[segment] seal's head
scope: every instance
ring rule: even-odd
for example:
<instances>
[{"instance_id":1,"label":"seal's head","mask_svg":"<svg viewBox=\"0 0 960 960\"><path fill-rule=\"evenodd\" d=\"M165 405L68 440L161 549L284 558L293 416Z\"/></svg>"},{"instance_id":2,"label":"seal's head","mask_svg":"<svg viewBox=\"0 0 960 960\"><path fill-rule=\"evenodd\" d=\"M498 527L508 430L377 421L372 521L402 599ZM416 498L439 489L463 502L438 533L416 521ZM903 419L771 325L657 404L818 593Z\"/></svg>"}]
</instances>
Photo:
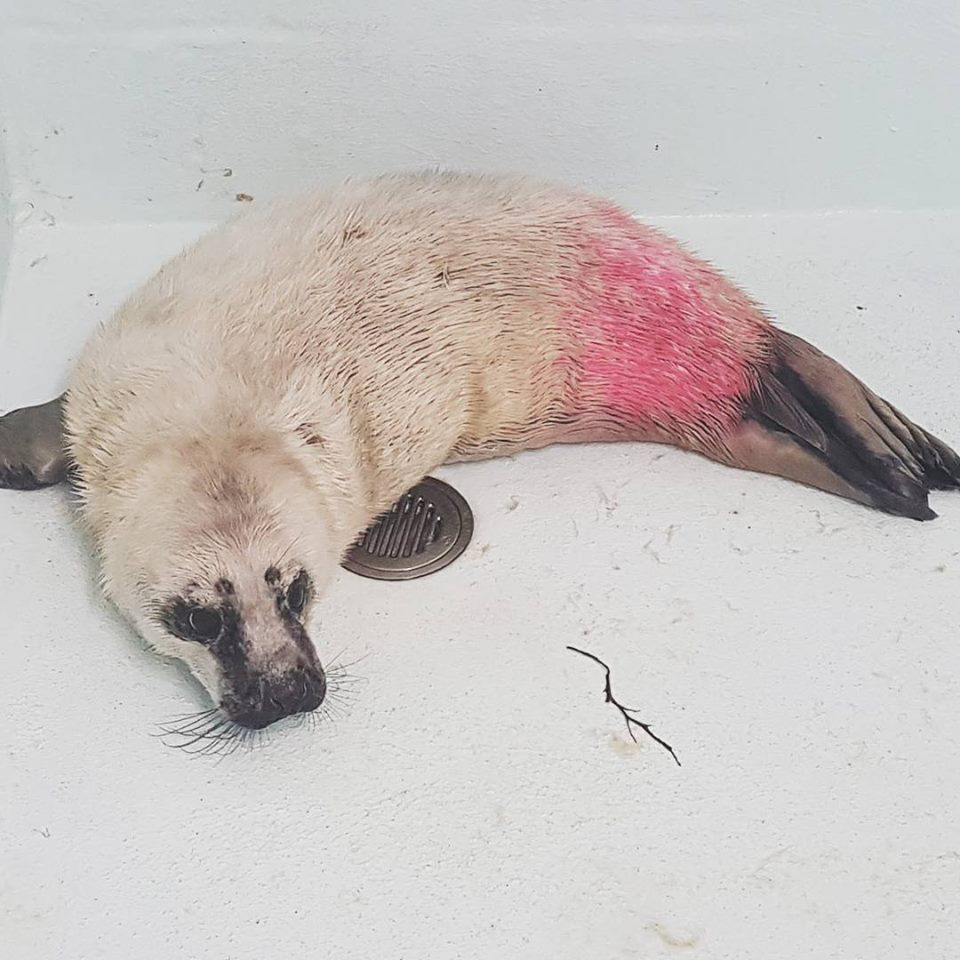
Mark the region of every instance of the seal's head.
<instances>
[{"instance_id":1,"label":"seal's head","mask_svg":"<svg viewBox=\"0 0 960 960\"><path fill-rule=\"evenodd\" d=\"M261 584L255 583L249 568L243 570L242 587L224 575L211 586L193 580L155 605L152 618L165 635L163 646L187 662L218 702L221 709L230 719L244 727L260 728L288 715L315 710L325 698L326 680L318 655L303 625L313 589L311 577L296 561L283 568L270 564L261 574Z\"/></svg>"},{"instance_id":2,"label":"seal's head","mask_svg":"<svg viewBox=\"0 0 960 960\"><path fill-rule=\"evenodd\" d=\"M106 591L157 651L185 661L227 718L244 727L262 728L285 716L317 709L326 694L326 676L306 626L312 604L337 566L338 557L325 504L314 477L283 439L268 434L173 441L148 451L134 474L127 471L120 489L122 504L115 498L108 506L109 523L99 538Z\"/></svg>"}]
</instances>

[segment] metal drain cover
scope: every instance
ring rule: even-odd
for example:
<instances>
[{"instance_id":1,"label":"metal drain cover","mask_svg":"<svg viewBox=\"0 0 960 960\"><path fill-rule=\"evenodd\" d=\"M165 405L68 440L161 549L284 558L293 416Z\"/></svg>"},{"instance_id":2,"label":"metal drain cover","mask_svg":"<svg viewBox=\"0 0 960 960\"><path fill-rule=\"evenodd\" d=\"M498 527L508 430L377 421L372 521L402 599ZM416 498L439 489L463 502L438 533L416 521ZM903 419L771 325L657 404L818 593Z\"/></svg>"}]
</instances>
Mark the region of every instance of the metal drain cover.
<instances>
[{"instance_id":1,"label":"metal drain cover","mask_svg":"<svg viewBox=\"0 0 960 960\"><path fill-rule=\"evenodd\" d=\"M463 497L449 485L435 478L427 477L404 495L391 509L376 520L351 548L342 564L345 569L365 577L382 580L404 580L422 577L446 567L462 554L470 542L473 531L473 514Z\"/></svg>"}]
</instances>

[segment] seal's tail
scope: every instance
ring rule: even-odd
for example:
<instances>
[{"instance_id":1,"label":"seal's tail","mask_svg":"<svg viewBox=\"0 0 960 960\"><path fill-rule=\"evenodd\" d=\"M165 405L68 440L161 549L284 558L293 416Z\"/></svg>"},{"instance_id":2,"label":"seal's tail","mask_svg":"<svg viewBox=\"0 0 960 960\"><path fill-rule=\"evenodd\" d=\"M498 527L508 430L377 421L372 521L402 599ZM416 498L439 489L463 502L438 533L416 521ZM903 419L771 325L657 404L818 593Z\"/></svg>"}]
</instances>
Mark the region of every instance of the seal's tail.
<instances>
[{"instance_id":1,"label":"seal's tail","mask_svg":"<svg viewBox=\"0 0 960 960\"><path fill-rule=\"evenodd\" d=\"M776 329L770 358L761 366L738 423L724 440L725 455L718 458L745 469L781 475L891 513L919 520L929 520L937 516L927 503L929 490L960 487L960 458L954 450L915 424L864 385L844 367L798 337Z\"/></svg>"}]
</instances>

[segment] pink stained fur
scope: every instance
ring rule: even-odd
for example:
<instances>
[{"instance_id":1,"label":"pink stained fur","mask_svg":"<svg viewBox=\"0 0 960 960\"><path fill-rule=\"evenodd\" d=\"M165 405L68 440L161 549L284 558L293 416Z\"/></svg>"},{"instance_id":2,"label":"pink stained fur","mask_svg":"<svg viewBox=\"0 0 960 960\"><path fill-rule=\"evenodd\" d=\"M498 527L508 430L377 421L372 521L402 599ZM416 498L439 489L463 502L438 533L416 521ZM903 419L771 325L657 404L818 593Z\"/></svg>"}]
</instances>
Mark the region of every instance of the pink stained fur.
<instances>
[{"instance_id":1,"label":"pink stained fur","mask_svg":"<svg viewBox=\"0 0 960 960\"><path fill-rule=\"evenodd\" d=\"M771 327L754 303L709 265L687 253L679 244L617 211L607 209L581 240L585 267L573 285L574 304L569 319L584 346L577 360L580 402L619 419L660 430L670 435L690 431L717 440L740 419L741 400L751 391L757 364L766 359Z\"/></svg>"}]
</instances>

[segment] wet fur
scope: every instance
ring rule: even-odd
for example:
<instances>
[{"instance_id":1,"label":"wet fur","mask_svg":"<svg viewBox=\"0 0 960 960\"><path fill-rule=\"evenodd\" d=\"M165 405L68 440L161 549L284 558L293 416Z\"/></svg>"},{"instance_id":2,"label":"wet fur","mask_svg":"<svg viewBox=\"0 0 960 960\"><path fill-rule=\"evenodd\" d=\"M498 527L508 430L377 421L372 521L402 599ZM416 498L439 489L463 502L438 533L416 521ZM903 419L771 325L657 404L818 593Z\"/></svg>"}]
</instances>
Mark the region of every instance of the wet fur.
<instances>
[{"instance_id":1,"label":"wet fur","mask_svg":"<svg viewBox=\"0 0 960 960\"><path fill-rule=\"evenodd\" d=\"M222 679L210 655L173 640L157 614L172 597L216 604L215 582L227 576L235 583L254 657L267 664L293 650L262 573L275 565L287 581L306 568L318 593L357 534L399 495L439 464L564 442L633 439L672 443L739 467L777 473L895 513L928 519L927 490L960 481L960 462L950 449L915 426L814 347L777 330L745 294L676 243L594 197L527 178L424 174L360 181L252 211L204 237L152 277L90 341L75 367L62 413L66 440L61 462L50 463L50 429L43 440L46 474L33 475L41 451L23 451L27 429L0 431L0 484L54 483L70 463L79 481L83 516L101 555L105 590L158 649L185 659L215 696Z\"/></svg>"}]
</instances>

